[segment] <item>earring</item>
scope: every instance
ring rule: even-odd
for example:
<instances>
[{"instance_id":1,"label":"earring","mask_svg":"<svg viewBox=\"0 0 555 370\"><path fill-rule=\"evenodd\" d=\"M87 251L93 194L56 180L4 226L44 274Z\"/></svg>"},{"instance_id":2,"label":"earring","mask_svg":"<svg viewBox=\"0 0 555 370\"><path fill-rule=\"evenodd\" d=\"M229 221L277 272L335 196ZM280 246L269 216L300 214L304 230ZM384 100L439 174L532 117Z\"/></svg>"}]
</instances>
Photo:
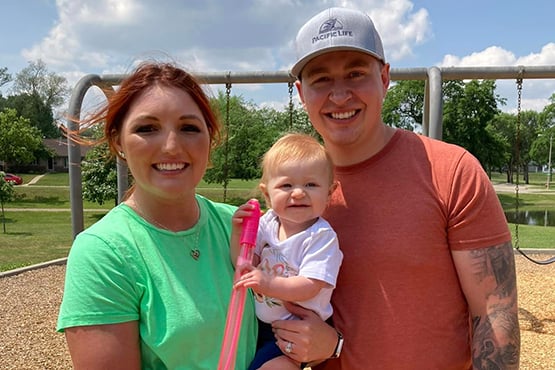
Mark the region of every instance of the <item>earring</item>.
<instances>
[{"instance_id":1,"label":"earring","mask_svg":"<svg viewBox=\"0 0 555 370\"><path fill-rule=\"evenodd\" d=\"M125 153L123 151L119 151L119 154L121 158L125 159Z\"/></svg>"}]
</instances>

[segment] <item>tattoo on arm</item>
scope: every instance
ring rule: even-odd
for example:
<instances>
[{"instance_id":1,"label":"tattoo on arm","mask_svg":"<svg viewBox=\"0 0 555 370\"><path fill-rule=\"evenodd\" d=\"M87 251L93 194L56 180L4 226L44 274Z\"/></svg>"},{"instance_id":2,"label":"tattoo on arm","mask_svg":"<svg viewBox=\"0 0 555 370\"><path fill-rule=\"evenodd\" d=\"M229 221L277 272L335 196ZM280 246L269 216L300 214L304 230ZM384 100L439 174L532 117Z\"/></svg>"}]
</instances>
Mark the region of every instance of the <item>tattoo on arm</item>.
<instances>
[{"instance_id":1,"label":"tattoo on arm","mask_svg":"<svg viewBox=\"0 0 555 370\"><path fill-rule=\"evenodd\" d=\"M472 255L475 276L479 283L490 282L492 287L487 298L490 303L485 314L473 317L473 363L474 369L500 370L507 369L518 369L519 365L520 345L520 336L518 318L517 295L514 257L511 242L501 245L474 251Z\"/></svg>"},{"instance_id":2,"label":"tattoo on arm","mask_svg":"<svg viewBox=\"0 0 555 370\"><path fill-rule=\"evenodd\" d=\"M474 369L496 370L509 369L518 369L519 364L520 344L520 335L518 329L518 320L510 314L500 312L498 317L474 317L473 323L474 329L474 336L473 361ZM497 326L502 326L507 335L507 337L503 344L498 343L498 336L494 332L492 321Z\"/></svg>"},{"instance_id":3,"label":"tattoo on arm","mask_svg":"<svg viewBox=\"0 0 555 370\"><path fill-rule=\"evenodd\" d=\"M472 252L472 257L474 261L475 270L474 272L479 282L494 277L497 288L491 293L496 295L500 298L506 298L516 293L516 286L514 257L511 244L509 242L503 245L477 250Z\"/></svg>"}]
</instances>

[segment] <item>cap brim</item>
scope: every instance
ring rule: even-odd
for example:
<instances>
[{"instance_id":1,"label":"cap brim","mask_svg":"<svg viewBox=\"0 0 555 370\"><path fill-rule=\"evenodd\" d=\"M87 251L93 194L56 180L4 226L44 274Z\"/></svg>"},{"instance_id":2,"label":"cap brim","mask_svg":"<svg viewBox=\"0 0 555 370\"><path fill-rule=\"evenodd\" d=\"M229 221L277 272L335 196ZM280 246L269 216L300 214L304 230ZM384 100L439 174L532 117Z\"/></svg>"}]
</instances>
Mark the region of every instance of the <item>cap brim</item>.
<instances>
[{"instance_id":1,"label":"cap brim","mask_svg":"<svg viewBox=\"0 0 555 370\"><path fill-rule=\"evenodd\" d=\"M291 71L291 75L300 80L300 75L304 67L313 59L319 56L330 52L337 51L357 51L371 56L379 60L384 63L386 63L381 56L368 50L364 48L360 48L353 46L341 46L332 46L320 49L303 57L292 66Z\"/></svg>"}]
</instances>

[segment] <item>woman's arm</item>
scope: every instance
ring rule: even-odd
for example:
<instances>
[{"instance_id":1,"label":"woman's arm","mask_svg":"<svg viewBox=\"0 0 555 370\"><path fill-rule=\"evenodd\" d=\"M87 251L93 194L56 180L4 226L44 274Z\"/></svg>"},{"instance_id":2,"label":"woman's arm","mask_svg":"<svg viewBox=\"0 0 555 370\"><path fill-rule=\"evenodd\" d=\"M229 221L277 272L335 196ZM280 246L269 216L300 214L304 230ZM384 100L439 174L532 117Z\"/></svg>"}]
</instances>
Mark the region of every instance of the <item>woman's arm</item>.
<instances>
[{"instance_id":1,"label":"woman's arm","mask_svg":"<svg viewBox=\"0 0 555 370\"><path fill-rule=\"evenodd\" d=\"M98 370L116 368L123 370L140 370L141 364L138 323L135 321L116 324L73 327L65 329L66 340L72 360L74 369Z\"/></svg>"},{"instance_id":2,"label":"woman's arm","mask_svg":"<svg viewBox=\"0 0 555 370\"><path fill-rule=\"evenodd\" d=\"M510 241L504 244L482 249L465 251L456 251L452 252L454 262L464 294L468 303L473 325L472 352L474 369L519 369L520 337L518 317L517 290L514 254Z\"/></svg>"}]
</instances>

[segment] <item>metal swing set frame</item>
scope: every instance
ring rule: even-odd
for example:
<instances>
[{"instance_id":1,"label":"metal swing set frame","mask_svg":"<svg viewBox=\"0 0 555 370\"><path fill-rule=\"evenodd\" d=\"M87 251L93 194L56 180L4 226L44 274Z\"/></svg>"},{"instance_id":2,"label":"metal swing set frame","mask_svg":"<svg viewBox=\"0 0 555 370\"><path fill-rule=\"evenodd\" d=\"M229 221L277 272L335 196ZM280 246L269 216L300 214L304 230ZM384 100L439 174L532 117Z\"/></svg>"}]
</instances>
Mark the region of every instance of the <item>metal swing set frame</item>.
<instances>
[{"instance_id":1,"label":"metal swing set frame","mask_svg":"<svg viewBox=\"0 0 555 370\"><path fill-rule=\"evenodd\" d=\"M390 74L392 81L409 80L425 80L425 93L422 129L422 134L437 139L442 140L442 109L443 103L442 84L443 80L461 80L484 79L496 80L505 79L512 79L517 81L518 102L517 127L517 154L519 149L519 140L522 80L527 79L555 79L555 65L539 66L524 66L475 67L438 67L434 66L429 68L392 68ZM224 85L226 89L226 97L230 95L233 84L249 84L284 83L288 85L289 99L289 108L292 113L293 106L292 95L295 78L287 71L229 72L215 73L198 73L194 75L204 83L214 85ZM81 152L80 145L68 138L68 147L72 232L74 237L84 229L84 217L83 210L81 168ZM105 75L89 74L81 78L74 87L69 103L68 112L68 117L80 117L83 102L86 92L92 87L98 87L107 97L114 92L114 88L127 76L123 74L111 74ZM128 188L126 164L119 159L117 164L118 178L118 199L122 199L123 195ZM555 257L545 261L537 261L528 256L520 249L518 234L518 224L516 224L515 241L515 249L525 256L530 261L540 264L547 264L555 262ZM68 130L78 130L78 123L68 118L67 124ZM518 209L518 184L519 166L517 166L517 180L515 188ZM228 113L225 119L230 119Z\"/></svg>"}]
</instances>

